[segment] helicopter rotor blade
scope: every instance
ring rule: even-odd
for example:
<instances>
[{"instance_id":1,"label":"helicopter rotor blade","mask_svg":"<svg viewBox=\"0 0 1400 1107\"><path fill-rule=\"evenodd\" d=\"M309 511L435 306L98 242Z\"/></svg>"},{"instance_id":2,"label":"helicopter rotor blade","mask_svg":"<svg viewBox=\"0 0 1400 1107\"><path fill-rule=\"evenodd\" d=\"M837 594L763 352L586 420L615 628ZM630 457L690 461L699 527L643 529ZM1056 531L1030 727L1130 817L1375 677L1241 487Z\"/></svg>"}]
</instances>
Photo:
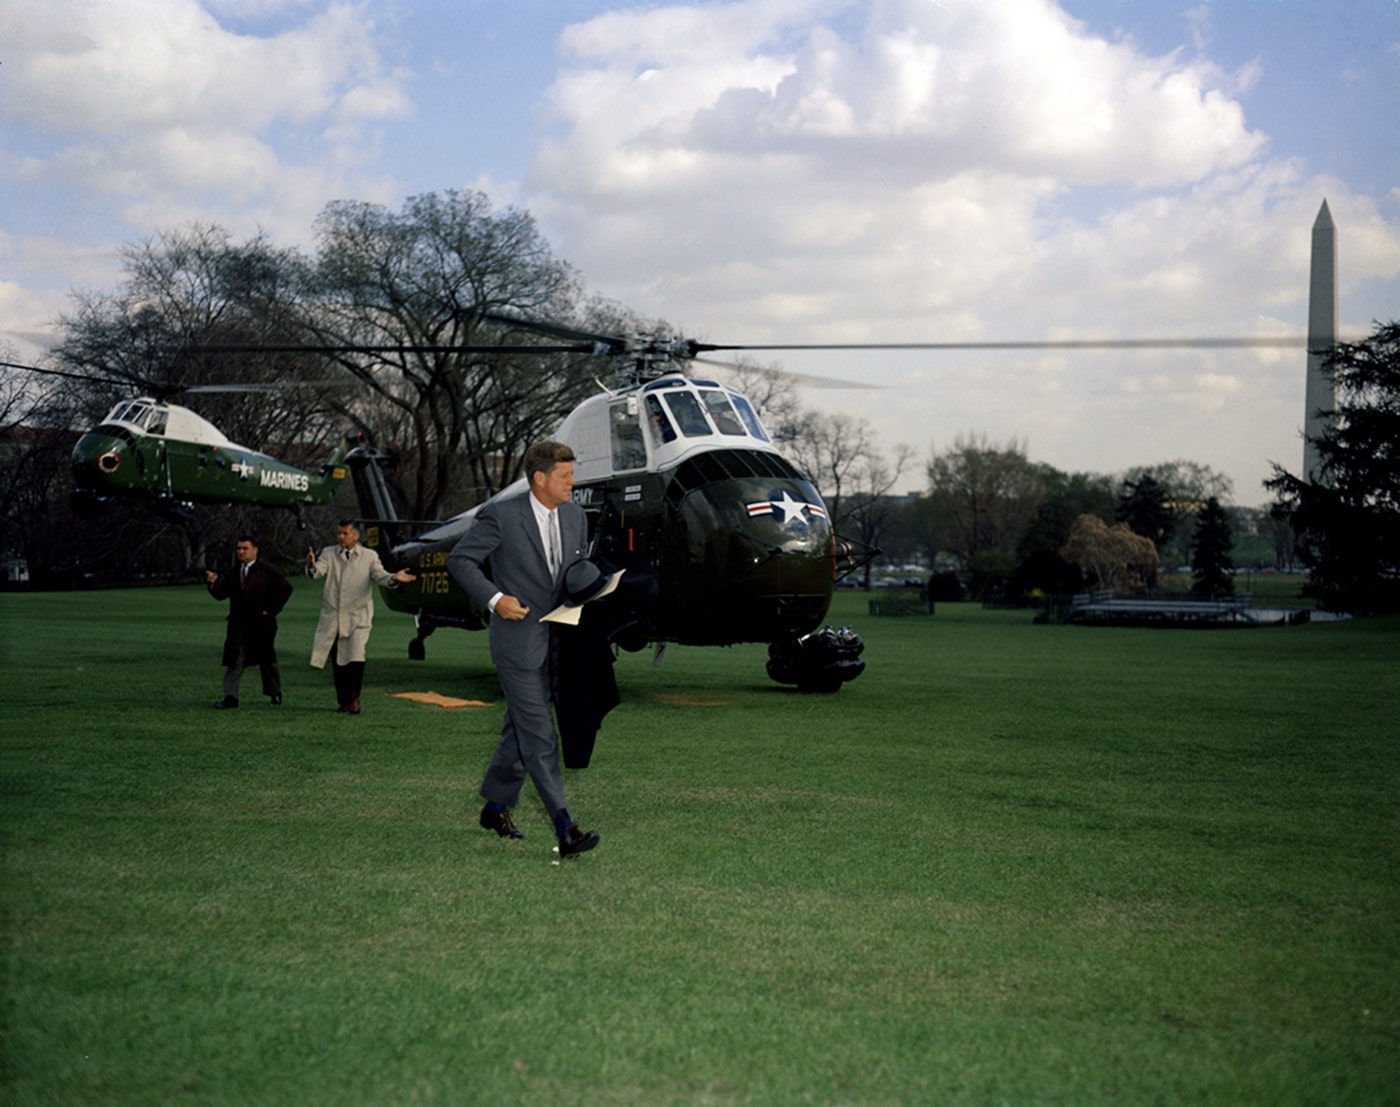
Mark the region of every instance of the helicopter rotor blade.
<instances>
[{"instance_id":1,"label":"helicopter rotor blade","mask_svg":"<svg viewBox=\"0 0 1400 1107\"><path fill-rule=\"evenodd\" d=\"M181 386L167 382L160 382L142 377L128 377L124 378L70 370L64 370L8 361L0 361L0 366L46 375L86 381L128 390L137 390L155 396L166 396L182 390Z\"/></svg>"},{"instance_id":2,"label":"helicopter rotor blade","mask_svg":"<svg viewBox=\"0 0 1400 1107\"><path fill-rule=\"evenodd\" d=\"M738 345L694 343L696 351L857 350L1042 350L1252 348L1300 348L1307 345L1305 336L1222 337L1119 339L1096 339L891 343L770 344L764 345Z\"/></svg>"},{"instance_id":3,"label":"helicopter rotor blade","mask_svg":"<svg viewBox=\"0 0 1400 1107\"><path fill-rule=\"evenodd\" d=\"M852 381L783 369L749 366L697 356L692 359L696 363L715 366L734 372L755 373L759 375L790 379L799 384L815 388L840 389L882 390L885 386L863 382Z\"/></svg>"},{"instance_id":4,"label":"helicopter rotor blade","mask_svg":"<svg viewBox=\"0 0 1400 1107\"><path fill-rule=\"evenodd\" d=\"M205 393L240 393L263 392L304 388L348 387L356 382L343 380L274 381L259 383L235 383L183 386L167 382L123 380L107 376L42 367L0 360L0 367L10 368L33 372L43 375L63 377L129 389L138 389L162 398L180 393L194 394Z\"/></svg>"},{"instance_id":5,"label":"helicopter rotor blade","mask_svg":"<svg viewBox=\"0 0 1400 1107\"><path fill-rule=\"evenodd\" d=\"M187 387L183 391L190 394L209 393L242 393L265 392L306 388L335 388L356 386L358 381L340 380L313 380L275 381L259 383L238 383L199 385Z\"/></svg>"},{"instance_id":6,"label":"helicopter rotor blade","mask_svg":"<svg viewBox=\"0 0 1400 1107\"><path fill-rule=\"evenodd\" d=\"M366 354L499 353L504 354L527 353L596 353L596 344L579 342L567 345L534 345L524 344L502 345L480 344L401 344L329 345L215 345L199 347L199 352L220 353L276 353L333 355L342 354Z\"/></svg>"},{"instance_id":7,"label":"helicopter rotor blade","mask_svg":"<svg viewBox=\"0 0 1400 1107\"><path fill-rule=\"evenodd\" d=\"M0 360L0 367L32 372L44 375L57 376L103 383L122 383L91 374L47 368L4 360Z\"/></svg>"},{"instance_id":8,"label":"helicopter rotor blade","mask_svg":"<svg viewBox=\"0 0 1400 1107\"><path fill-rule=\"evenodd\" d=\"M608 351L617 352L621 340L615 336L601 335L562 325L514 315L494 310L487 310L480 313L483 318L508 326L516 326L539 333L543 335L568 341L586 342L602 346Z\"/></svg>"}]
</instances>

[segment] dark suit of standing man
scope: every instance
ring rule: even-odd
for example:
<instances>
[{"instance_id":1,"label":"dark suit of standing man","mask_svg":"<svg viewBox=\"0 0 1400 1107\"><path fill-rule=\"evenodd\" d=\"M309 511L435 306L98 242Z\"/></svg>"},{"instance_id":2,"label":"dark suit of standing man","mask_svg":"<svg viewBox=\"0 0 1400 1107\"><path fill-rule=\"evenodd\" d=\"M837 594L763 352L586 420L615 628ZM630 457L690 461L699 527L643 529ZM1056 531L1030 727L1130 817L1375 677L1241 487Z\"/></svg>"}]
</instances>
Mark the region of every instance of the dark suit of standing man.
<instances>
[{"instance_id":1,"label":"dark suit of standing man","mask_svg":"<svg viewBox=\"0 0 1400 1107\"><path fill-rule=\"evenodd\" d=\"M551 625L540 620L564 599L564 569L585 554L587 524L583 510L571 502L574 454L566 444L545 442L530 446L523 459L528 489L484 504L449 556L447 566L453 578L476 602L492 612L489 628L490 651L507 704L499 742L481 784L481 795L486 801L479 823L503 837L524 838L510 816L527 776L531 779L555 826L561 857L573 856L598 844L597 832L582 832L570 817L566 804L551 699Z\"/></svg>"},{"instance_id":2,"label":"dark suit of standing man","mask_svg":"<svg viewBox=\"0 0 1400 1107\"><path fill-rule=\"evenodd\" d=\"M217 600L228 600L229 609L222 661L226 668L223 684L223 698L213 705L217 708L237 708L239 687L244 667L255 664L260 668L263 692L275 707L282 703L282 688L275 647L277 617L293 592L287 578L270 562L259 560L257 541L252 535L238 537L235 549L236 559L234 570L224 574L206 570L208 592Z\"/></svg>"}]
</instances>

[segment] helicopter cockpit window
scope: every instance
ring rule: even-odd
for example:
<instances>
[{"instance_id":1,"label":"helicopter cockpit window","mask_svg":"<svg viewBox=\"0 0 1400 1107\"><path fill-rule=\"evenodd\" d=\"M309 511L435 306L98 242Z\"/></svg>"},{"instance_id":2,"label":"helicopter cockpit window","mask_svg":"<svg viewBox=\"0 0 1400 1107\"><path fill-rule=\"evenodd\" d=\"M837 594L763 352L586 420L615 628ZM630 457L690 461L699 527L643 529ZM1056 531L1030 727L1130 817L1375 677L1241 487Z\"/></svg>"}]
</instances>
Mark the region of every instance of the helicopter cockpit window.
<instances>
[{"instance_id":1,"label":"helicopter cockpit window","mask_svg":"<svg viewBox=\"0 0 1400 1107\"><path fill-rule=\"evenodd\" d=\"M724 435L744 435L745 431L723 391L707 389L700 391L705 407L719 432Z\"/></svg>"},{"instance_id":2,"label":"helicopter cockpit window","mask_svg":"<svg viewBox=\"0 0 1400 1107\"><path fill-rule=\"evenodd\" d=\"M646 467L646 451L639 419L634 400L629 411L629 400L610 404L609 415L613 471L640 469Z\"/></svg>"},{"instance_id":3,"label":"helicopter cockpit window","mask_svg":"<svg viewBox=\"0 0 1400 1107\"><path fill-rule=\"evenodd\" d=\"M133 401L117 405L109 417L111 421L126 422L138 426L144 426L144 419L149 409L148 405Z\"/></svg>"},{"instance_id":4,"label":"helicopter cockpit window","mask_svg":"<svg viewBox=\"0 0 1400 1107\"><path fill-rule=\"evenodd\" d=\"M168 413L165 409L150 409L146 425L149 432L154 435L165 435Z\"/></svg>"},{"instance_id":5,"label":"helicopter cockpit window","mask_svg":"<svg viewBox=\"0 0 1400 1107\"><path fill-rule=\"evenodd\" d=\"M647 425L652 437L653 446L659 446L674 441L677 436L674 428L668 416L656 396L648 395L645 400L647 419Z\"/></svg>"},{"instance_id":6,"label":"helicopter cockpit window","mask_svg":"<svg viewBox=\"0 0 1400 1107\"><path fill-rule=\"evenodd\" d=\"M770 439L756 413L747 399L740 395L732 395L731 399L734 405L750 434L762 441L769 443Z\"/></svg>"},{"instance_id":7,"label":"helicopter cockpit window","mask_svg":"<svg viewBox=\"0 0 1400 1107\"><path fill-rule=\"evenodd\" d=\"M672 391L667 394L666 401L683 435L687 437L702 437L714 433L696 396L688 391Z\"/></svg>"}]
</instances>

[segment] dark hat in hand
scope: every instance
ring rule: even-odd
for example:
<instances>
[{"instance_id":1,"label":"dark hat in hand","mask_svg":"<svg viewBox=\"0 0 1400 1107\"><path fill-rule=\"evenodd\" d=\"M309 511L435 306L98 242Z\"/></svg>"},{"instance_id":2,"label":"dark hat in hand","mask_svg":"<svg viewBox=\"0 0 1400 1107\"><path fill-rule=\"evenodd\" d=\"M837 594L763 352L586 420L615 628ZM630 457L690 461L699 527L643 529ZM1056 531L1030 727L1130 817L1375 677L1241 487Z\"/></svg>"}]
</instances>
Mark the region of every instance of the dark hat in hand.
<instances>
[{"instance_id":1,"label":"dark hat in hand","mask_svg":"<svg viewBox=\"0 0 1400 1107\"><path fill-rule=\"evenodd\" d=\"M570 565L566 572L564 581L566 602L571 605L581 605L599 596L610 581L593 562L582 558Z\"/></svg>"},{"instance_id":2,"label":"dark hat in hand","mask_svg":"<svg viewBox=\"0 0 1400 1107\"><path fill-rule=\"evenodd\" d=\"M586 560L579 560L570 565L565 574L564 583L565 597L562 605L542 617L542 621L578 625L581 616L583 604L607 595L614 591L625 570L618 570L610 576L605 576L595 564Z\"/></svg>"}]
</instances>

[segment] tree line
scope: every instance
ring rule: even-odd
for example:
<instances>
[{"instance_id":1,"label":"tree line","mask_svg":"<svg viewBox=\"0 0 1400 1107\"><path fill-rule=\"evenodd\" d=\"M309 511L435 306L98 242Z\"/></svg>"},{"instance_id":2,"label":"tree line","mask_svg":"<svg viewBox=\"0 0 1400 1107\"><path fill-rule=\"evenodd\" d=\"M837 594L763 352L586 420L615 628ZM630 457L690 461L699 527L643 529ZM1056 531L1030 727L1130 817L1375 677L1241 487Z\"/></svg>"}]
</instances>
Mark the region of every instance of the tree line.
<instances>
[{"instance_id":1,"label":"tree line","mask_svg":"<svg viewBox=\"0 0 1400 1107\"><path fill-rule=\"evenodd\" d=\"M984 435L965 434L926 461L924 491L904 498L889 493L916 458L910 446L900 445L886 458L874 441L867 424L848 415L803 411L787 381L761 381L776 441L806 470L825 498L840 531L882 548L886 564L920 563L943 578L948 598L964 593L1015 600L1098 587L1122 591L1157 588L1164 572L1189 571L1192 591L1213 596L1233 592L1235 566L1306 570L1305 591L1327 608L1357 613L1400 610L1400 323L1379 324L1365 342L1337 345L1325 358L1324 371L1336 386L1336 409L1324 412L1326 429L1316 443L1323 471L1307 481L1274 464L1266 487L1276 497L1267 507L1234 506L1231 479L1199 463L1182 459L1135 467L1121 474L1067 473L1031 459L1024 442L994 443Z\"/></svg>"},{"instance_id":2,"label":"tree line","mask_svg":"<svg viewBox=\"0 0 1400 1107\"><path fill-rule=\"evenodd\" d=\"M25 563L36 586L177 575L213 558L238 532L255 530L273 555L295 560L307 540L291 515L247 507L199 508L185 527L136 508L86 520L68 509L68 456L79 430L95 424L118 399L153 392L179 402L182 389L221 384L263 389L201 395L199 409L233 440L304 466L313 465L348 428L358 428L395 459L391 481L402 517L435 520L472 506L517 477L523 452L596 388L597 359L573 353L506 354L492 348L538 341L509 323L512 314L598 335L670 329L587 292L574 267L557 257L525 210L496 210L481 193L450 191L409 198L399 210L358 201L334 201L319 215L310 252L279 247L263 234L240 242L216 224L187 225L125 248L119 289L72 292L71 308L54 322L60 339L43 364L66 375L39 376L8 368L0 378L0 449L8 479L0 488L5 561ZM839 532L885 550L885 562L952 567L975 593L1068 592L1087 586L1152 587L1161 566L1192 564L1201 590L1228 590L1232 552L1249 531L1252 561L1307 565L1327 602L1351 601L1395 569L1395 549L1395 443L1396 325L1357 347L1340 347L1331 364L1343 403L1322 451L1327 479L1311 485L1276 467L1270 512L1232 507L1229 478L1185 459L1139 467L1117 475L1066 473L1030 459L1025 445L968 434L926 458L923 494L897 497L892 491L918 461L908 444L882 451L864 420L803 407L791 379L772 366L740 361L734 381L762 413L776 443L820 490ZM357 511L348 482L331 505L306 511L316 532ZM1365 559L1338 553L1365 533ZM1153 559L1127 535L1151 544Z\"/></svg>"}]
</instances>

